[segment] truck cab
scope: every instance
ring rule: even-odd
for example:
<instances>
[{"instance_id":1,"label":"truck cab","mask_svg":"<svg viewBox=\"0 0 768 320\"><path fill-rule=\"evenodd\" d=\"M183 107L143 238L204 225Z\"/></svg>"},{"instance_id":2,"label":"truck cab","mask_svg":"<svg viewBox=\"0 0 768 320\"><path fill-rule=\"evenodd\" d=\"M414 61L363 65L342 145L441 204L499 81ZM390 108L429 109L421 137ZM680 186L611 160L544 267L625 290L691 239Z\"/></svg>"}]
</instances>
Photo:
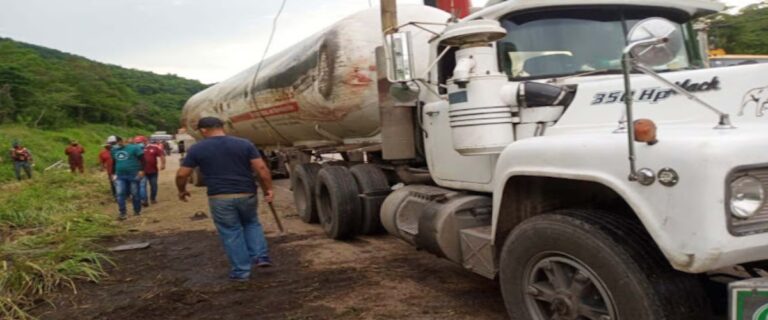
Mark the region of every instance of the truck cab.
<instances>
[{"instance_id":1,"label":"truck cab","mask_svg":"<svg viewBox=\"0 0 768 320\"><path fill-rule=\"evenodd\" d=\"M460 20L436 9L419 6L395 6L392 0L382 0L381 15L371 9L355 14L263 62L264 76L258 77L259 64L192 97L183 110L187 126L203 116L223 117L230 134L242 136L271 151L285 154L298 216L307 223L319 223L329 238L341 240L385 232L498 283L512 319L707 319L726 313L728 287L735 281L765 275L768 256L768 130L768 63L708 69L692 24L696 18L723 10L722 4L707 0L546 0L490 1L488 6ZM751 282L737 284L748 292L733 299L731 306L763 306L764 288ZM323 161L330 153L340 154L344 161ZM384 42L380 40L377 19L381 19Z\"/></svg>"},{"instance_id":2,"label":"truck cab","mask_svg":"<svg viewBox=\"0 0 768 320\"><path fill-rule=\"evenodd\" d=\"M429 78L412 80L420 87L421 123L428 166L437 188L408 185L386 199L381 214L386 230L411 243L452 260L481 275L498 279L512 319L688 319L694 314L706 317L708 301L701 275L768 259L765 189L768 184L768 144L763 137L768 128L762 91L768 80L761 76L767 67L756 65L717 69L706 69L691 20L723 9L712 1L520 1L498 2L450 26L431 42ZM645 33L643 21L659 18L665 19L669 31L667 60L625 71L632 34ZM644 123L656 132L651 140L638 140L635 135ZM489 196L485 203L477 196ZM635 107L628 111L627 100Z\"/></svg>"}]
</instances>

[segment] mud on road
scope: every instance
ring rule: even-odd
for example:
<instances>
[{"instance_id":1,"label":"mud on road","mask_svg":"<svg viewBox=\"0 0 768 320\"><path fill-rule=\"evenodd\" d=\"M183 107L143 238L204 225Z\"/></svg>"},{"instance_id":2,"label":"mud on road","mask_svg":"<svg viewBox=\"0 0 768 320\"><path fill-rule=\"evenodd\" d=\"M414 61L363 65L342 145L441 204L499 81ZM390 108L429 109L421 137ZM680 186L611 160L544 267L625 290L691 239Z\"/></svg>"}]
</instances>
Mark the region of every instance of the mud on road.
<instances>
[{"instance_id":1,"label":"mud on road","mask_svg":"<svg viewBox=\"0 0 768 320\"><path fill-rule=\"evenodd\" d=\"M161 176L159 203L148 208L141 217L131 217L123 224L124 234L104 241L105 246L148 241L152 245L147 249L114 253L115 267L109 267L110 276L100 283L79 283L77 293L64 290L53 298L51 305L44 305L33 312L42 319L124 319L139 320L162 319L504 319L506 315L498 286L495 282L470 273L456 265L415 249L387 235L364 237L344 242L327 239L318 225L306 225L296 216L287 180L276 181L276 207L286 229L286 234L278 235L276 225L266 206L260 206L259 216L267 235L274 267L255 269L250 282L236 283L227 280L228 263L210 218L197 220L190 218L198 211L208 212L204 188L190 188L193 195L189 203L178 202L173 181L174 167L169 167ZM104 208L111 213L117 211L113 204Z\"/></svg>"}]
</instances>

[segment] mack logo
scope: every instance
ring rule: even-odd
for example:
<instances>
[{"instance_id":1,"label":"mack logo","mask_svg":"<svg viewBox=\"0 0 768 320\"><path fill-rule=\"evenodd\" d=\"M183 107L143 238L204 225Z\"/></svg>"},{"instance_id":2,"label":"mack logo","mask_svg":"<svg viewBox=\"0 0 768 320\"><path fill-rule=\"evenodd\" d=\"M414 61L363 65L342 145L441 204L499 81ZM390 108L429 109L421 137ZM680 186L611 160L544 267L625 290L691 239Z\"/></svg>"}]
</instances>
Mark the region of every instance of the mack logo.
<instances>
[{"instance_id":1,"label":"mack logo","mask_svg":"<svg viewBox=\"0 0 768 320\"><path fill-rule=\"evenodd\" d=\"M651 88L645 88L638 91L632 91L631 96L634 102L646 102L654 104L667 99L672 96L678 93L669 88L653 87ZM720 79L716 76L709 81L697 82L690 79L676 82L677 85L692 93L720 90ZM626 97L625 91L618 90L617 91L603 92L596 93L591 103L592 105L611 104L625 101Z\"/></svg>"},{"instance_id":2,"label":"mack logo","mask_svg":"<svg viewBox=\"0 0 768 320\"><path fill-rule=\"evenodd\" d=\"M677 85L685 89L690 92L700 92L716 90L720 90L720 82L717 76L715 76L709 81L698 83L694 83L690 78L682 82L676 82Z\"/></svg>"}]
</instances>

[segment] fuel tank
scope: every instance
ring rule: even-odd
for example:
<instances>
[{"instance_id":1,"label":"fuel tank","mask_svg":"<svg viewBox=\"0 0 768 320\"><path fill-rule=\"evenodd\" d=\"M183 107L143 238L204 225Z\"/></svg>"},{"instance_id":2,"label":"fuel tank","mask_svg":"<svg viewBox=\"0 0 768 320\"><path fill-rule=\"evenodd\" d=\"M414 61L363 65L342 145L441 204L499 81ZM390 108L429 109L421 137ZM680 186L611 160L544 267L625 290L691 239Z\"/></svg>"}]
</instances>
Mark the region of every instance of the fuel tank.
<instances>
[{"instance_id":1,"label":"fuel tank","mask_svg":"<svg viewBox=\"0 0 768 320\"><path fill-rule=\"evenodd\" d=\"M191 97L184 106L181 122L183 128L194 129L199 117L215 116L225 120L228 134L245 138L262 147L281 146L312 147L355 143L374 144L378 142L380 129L377 81L387 76L377 74L375 49L383 44L379 8L373 8L358 12L343 19L331 26L230 78L200 92ZM398 21L401 25L412 21L433 23L420 26L438 33L443 27L434 23L445 23L450 16L445 12L431 7L416 5L398 6ZM421 73L427 69L429 58L429 40L434 34L413 26L405 26L399 30L411 32L416 72Z\"/></svg>"}]
</instances>

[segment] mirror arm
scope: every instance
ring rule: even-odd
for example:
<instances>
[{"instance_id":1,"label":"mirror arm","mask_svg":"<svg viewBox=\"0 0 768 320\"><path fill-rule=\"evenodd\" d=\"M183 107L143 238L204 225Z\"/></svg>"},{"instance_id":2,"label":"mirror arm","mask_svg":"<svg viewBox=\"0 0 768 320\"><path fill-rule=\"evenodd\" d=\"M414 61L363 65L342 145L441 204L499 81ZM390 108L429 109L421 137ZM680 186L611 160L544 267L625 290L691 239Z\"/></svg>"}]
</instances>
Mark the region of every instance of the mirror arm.
<instances>
[{"instance_id":1,"label":"mirror arm","mask_svg":"<svg viewBox=\"0 0 768 320\"><path fill-rule=\"evenodd\" d=\"M631 52L635 47L640 46L651 46L655 45L669 42L669 38L665 37L661 38L656 38L643 40L639 40L632 43L625 47L623 51L623 55L627 57L631 57Z\"/></svg>"},{"instance_id":2,"label":"mirror arm","mask_svg":"<svg viewBox=\"0 0 768 320\"><path fill-rule=\"evenodd\" d=\"M630 81L630 73L632 69L632 59L630 55L630 51L636 44L626 47L622 56L622 68L624 80L625 90L624 100L626 109L625 111L627 135L628 139L630 168L629 181L637 181L638 179L636 167L636 156L634 143L635 137L635 129L633 123L633 98Z\"/></svg>"},{"instance_id":3,"label":"mirror arm","mask_svg":"<svg viewBox=\"0 0 768 320\"><path fill-rule=\"evenodd\" d=\"M638 175L636 167L636 154L634 141L635 139L635 133L633 111L633 98L630 80L630 73L634 65L631 55L632 50L638 46L650 46L668 42L670 38L664 37L637 41L630 44L623 50L622 59L622 67L625 89L625 96L624 100L626 108L625 114L626 118L626 127L628 142L629 154L628 158L630 163L630 168L629 181L638 181Z\"/></svg>"},{"instance_id":4,"label":"mirror arm","mask_svg":"<svg viewBox=\"0 0 768 320\"><path fill-rule=\"evenodd\" d=\"M434 35L435 36L440 36L440 33L430 30L420 25L429 25L446 26L449 24L445 23L437 23L421 22L417 22L413 21L398 26L393 29L398 30L407 26L411 26L411 25L415 27L423 30Z\"/></svg>"},{"instance_id":5,"label":"mirror arm","mask_svg":"<svg viewBox=\"0 0 768 320\"><path fill-rule=\"evenodd\" d=\"M719 122L717 128L719 129L734 128L730 121L729 114L721 111L715 107L705 102L686 90L682 88L678 85L660 76L651 69L639 63L633 62L633 67L645 74L669 86L676 92L685 96L689 99L694 101L707 108L719 116Z\"/></svg>"},{"instance_id":6,"label":"mirror arm","mask_svg":"<svg viewBox=\"0 0 768 320\"><path fill-rule=\"evenodd\" d=\"M448 52L452 47L451 46L447 46L428 67L425 71L421 76L417 77L417 79L424 79L429 73L436 65Z\"/></svg>"}]
</instances>

